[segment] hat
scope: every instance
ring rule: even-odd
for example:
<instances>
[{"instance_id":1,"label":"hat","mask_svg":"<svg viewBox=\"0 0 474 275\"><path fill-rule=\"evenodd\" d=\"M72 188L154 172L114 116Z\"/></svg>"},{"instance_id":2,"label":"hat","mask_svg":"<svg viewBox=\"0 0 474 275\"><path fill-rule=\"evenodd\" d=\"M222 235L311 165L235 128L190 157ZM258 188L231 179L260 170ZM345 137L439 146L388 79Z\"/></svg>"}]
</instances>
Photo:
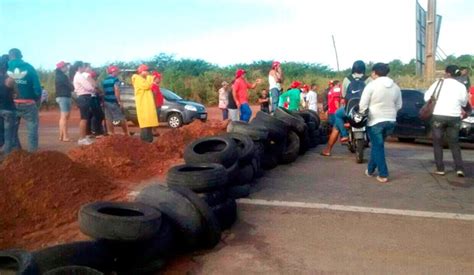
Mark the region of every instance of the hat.
<instances>
[{"instance_id":1,"label":"hat","mask_svg":"<svg viewBox=\"0 0 474 275\"><path fill-rule=\"evenodd\" d=\"M290 87L291 88L296 88L300 87L301 83L298 81L293 81Z\"/></svg>"},{"instance_id":2,"label":"hat","mask_svg":"<svg viewBox=\"0 0 474 275\"><path fill-rule=\"evenodd\" d=\"M148 71L149 69L147 65L143 64L141 64L137 69L137 73L139 73L139 74L145 71Z\"/></svg>"},{"instance_id":3,"label":"hat","mask_svg":"<svg viewBox=\"0 0 474 275\"><path fill-rule=\"evenodd\" d=\"M308 91L309 91L309 86L306 84L304 84L302 88L303 90Z\"/></svg>"},{"instance_id":4,"label":"hat","mask_svg":"<svg viewBox=\"0 0 474 275\"><path fill-rule=\"evenodd\" d=\"M280 64L280 62L278 61L273 61L272 65L272 69L273 69L279 66Z\"/></svg>"},{"instance_id":5,"label":"hat","mask_svg":"<svg viewBox=\"0 0 474 275\"><path fill-rule=\"evenodd\" d=\"M16 48L13 48L9 50L9 55L11 59L22 59L22 54L20 50Z\"/></svg>"},{"instance_id":6,"label":"hat","mask_svg":"<svg viewBox=\"0 0 474 275\"><path fill-rule=\"evenodd\" d=\"M97 73L94 71L92 71L89 73L91 78L96 78L97 77Z\"/></svg>"},{"instance_id":7,"label":"hat","mask_svg":"<svg viewBox=\"0 0 474 275\"><path fill-rule=\"evenodd\" d=\"M236 71L235 78L238 78L244 75L246 72L244 69L239 69Z\"/></svg>"},{"instance_id":8,"label":"hat","mask_svg":"<svg viewBox=\"0 0 474 275\"><path fill-rule=\"evenodd\" d=\"M120 70L117 66L112 65L107 68L107 73L111 74L117 72L121 71Z\"/></svg>"},{"instance_id":9,"label":"hat","mask_svg":"<svg viewBox=\"0 0 474 275\"><path fill-rule=\"evenodd\" d=\"M450 74L453 77L460 76L460 70L458 66L456 65L448 65L445 70L445 72Z\"/></svg>"},{"instance_id":10,"label":"hat","mask_svg":"<svg viewBox=\"0 0 474 275\"><path fill-rule=\"evenodd\" d=\"M162 77L160 73L156 71L153 71L152 74L154 78L158 78L161 79L161 77Z\"/></svg>"},{"instance_id":11,"label":"hat","mask_svg":"<svg viewBox=\"0 0 474 275\"><path fill-rule=\"evenodd\" d=\"M60 69L70 64L71 63L63 62L65 61L60 61L60 62L56 64L56 68L59 69Z\"/></svg>"}]
</instances>

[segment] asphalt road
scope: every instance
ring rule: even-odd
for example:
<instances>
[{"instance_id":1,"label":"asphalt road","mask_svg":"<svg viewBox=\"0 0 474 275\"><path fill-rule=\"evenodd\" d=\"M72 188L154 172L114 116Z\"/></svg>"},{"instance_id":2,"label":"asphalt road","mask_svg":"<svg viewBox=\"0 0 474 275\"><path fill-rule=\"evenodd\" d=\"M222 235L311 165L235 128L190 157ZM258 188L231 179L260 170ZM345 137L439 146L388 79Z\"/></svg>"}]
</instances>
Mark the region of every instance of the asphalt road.
<instances>
[{"instance_id":1,"label":"asphalt road","mask_svg":"<svg viewBox=\"0 0 474 275\"><path fill-rule=\"evenodd\" d=\"M430 174L433 169L433 155L431 145L402 143L393 141L386 144L391 181L387 184L381 184L363 174L366 164L355 164L355 158L343 146L337 146L332 157L327 158L319 155L320 147L299 158L295 163L271 170L254 185L250 198L239 202L239 219L218 247L209 251L202 251L176 259L166 268L165 273L214 274L303 274L326 273L474 274L474 150L463 150L467 177L463 179L456 177L451 167L452 161L449 150L445 151L448 174L443 177Z\"/></svg>"}]
</instances>

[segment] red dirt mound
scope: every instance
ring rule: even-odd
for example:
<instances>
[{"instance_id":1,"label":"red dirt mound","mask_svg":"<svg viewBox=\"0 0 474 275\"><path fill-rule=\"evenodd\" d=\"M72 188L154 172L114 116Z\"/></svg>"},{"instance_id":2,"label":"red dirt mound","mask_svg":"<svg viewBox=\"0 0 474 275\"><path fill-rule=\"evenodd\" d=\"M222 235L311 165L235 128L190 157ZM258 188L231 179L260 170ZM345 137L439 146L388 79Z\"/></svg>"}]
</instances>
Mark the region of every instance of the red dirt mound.
<instances>
[{"instance_id":1,"label":"red dirt mound","mask_svg":"<svg viewBox=\"0 0 474 275\"><path fill-rule=\"evenodd\" d=\"M97 170L92 170L74 162L65 154L54 151L45 151L32 154L22 151L18 151L11 154L0 166L0 193L2 197L0 201L0 249L16 247L25 248L36 248L48 243L69 240L70 236L60 234L61 228L74 222L77 218L77 212L82 204L106 198L110 194L117 190L118 185L110 181ZM74 239L79 234L76 227Z\"/></svg>"}]
</instances>

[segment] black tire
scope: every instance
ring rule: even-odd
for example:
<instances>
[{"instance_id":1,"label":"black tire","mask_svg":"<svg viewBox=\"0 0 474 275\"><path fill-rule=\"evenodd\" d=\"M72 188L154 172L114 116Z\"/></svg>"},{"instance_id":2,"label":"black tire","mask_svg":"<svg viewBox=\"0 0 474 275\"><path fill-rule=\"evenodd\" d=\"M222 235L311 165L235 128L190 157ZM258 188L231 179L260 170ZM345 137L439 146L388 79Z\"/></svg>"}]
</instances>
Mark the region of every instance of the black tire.
<instances>
[{"instance_id":1,"label":"black tire","mask_svg":"<svg viewBox=\"0 0 474 275\"><path fill-rule=\"evenodd\" d=\"M306 125L303 118L300 117L294 114L283 108L277 108L274 114L276 118L278 118L288 124L292 130L298 133L299 133L303 132L306 127Z\"/></svg>"},{"instance_id":2,"label":"black tire","mask_svg":"<svg viewBox=\"0 0 474 275\"><path fill-rule=\"evenodd\" d=\"M320 119L319 114L315 111L307 109L302 111L302 112L306 112L306 113L310 114L311 118L310 121L315 123L315 129L318 129L320 125Z\"/></svg>"},{"instance_id":3,"label":"black tire","mask_svg":"<svg viewBox=\"0 0 474 275\"><path fill-rule=\"evenodd\" d=\"M269 170L273 169L278 166L278 157L276 154L272 153L265 153L262 159L261 165L264 170Z\"/></svg>"},{"instance_id":4,"label":"black tire","mask_svg":"<svg viewBox=\"0 0 474 275\"><path fill-rule=\"evenodd\" d=\"M364 158L365 140L363 139L357 139L355 140L356 146L356 162L359 163L363 163Z\"/></svg>"},{"instance_id":5,"label":"black tire","mask_svg":"<svg viewBox=\"0 0 474 275\"><path fill-rule=\"evenodd\" d=\"M248 197L250 194L251 187L250 184L246 184L244 185L236 186L232 186L228 187L227 192L227 196L232 199L236 199Z\"/></svg>"},{"instance_id":6,"label":"black tire","mask_svg":"<svg viewBox=\"0 0 474 275\"><path fill-rule=\"evenodd\" d=\"M211 136L198 139L189 144L185 149L184 154L184 159L187 164L204 163L217 163L221 164L227 168L233 165L238 159L238 155L237 146L235 142L232 138L223 136Z\"/></svg>"},{"instance_id":7,"label":"black tire","mask_svg":"<svg viewBox=\"0 0 474 275\"><path fill-rule=\"evenodd\" d=\"M234 224L237 219L237 205L235 200L233 199L229 199L224 203L216 206L212 208L212 210L218 221L222 229L228 229Z\"/></svg>"},{"instance_id":8,"label":"black tire","mask_svg":"<svg viewBox=\"0 0 474 275\"><path fill-rule=\"evenodd\" d=\"M52 270L67 266L85 266L103 272L110 272L114 270L115 262L114 263L115 258L111 250L102 241L82 241L80 242L74 242L45 248L34 252L33 256L37 264L39 274L43 274Z\"/></svg>"},{"instance_id":9,"label":"black tire","mask_svg":"<svg viewBox=\"0 0 474 275\"><path fill-rule=\"evenodd\" d=\"M238 184L239 180L240 169L239 166L238 162L235 162L234 165L233 165L227 169L228 177L229 178L227 186L228 185L234 185Z\"/></svg>"},{"instance_id":10,"label":"black tire","mask_svg":"<svg viewBox=\"0 0 474 275\"><path fill-rule=\"evenodd\" d=\"M285 140L289 129L288 125L283 121L265 112L258 111L255 118L251 121L251 125L258 125L266 127L269 131L269 139L277 141L281 141Z\"/></svg>"},{"instance_id":11,"label":"black tire","mask_svg":"<svg viewBox=\"0 0 474 275\"><path fill-rule=\"evenodd\" d=\"M187 164L174 166L168 170L166 177L167 186L184 186L196 192L201 192L212 191L221 188L227 184L228 177L226 169L223 165L216 163L197 163L193 164Z\"/></svg>"},{"instance_id":12,"label":"black tire","mask_svg":"<svg viewBox=\"0 0 474 275\"><path fill-rule=\"evenodd\" d=\"M198 196L203 200L211 207L222 203L227 199L227 195L225 191L223 190L215 190L211 192L197 193Z\"/></svg>"},{"instance_id":13,"label":"black tire","mask_svg":"<svg viewBox=\"0 0 474 275\"><path fill-rule=\"evenodd\" d=\"M308 124L311 120L311 115L308 113L303 111L299 111L297 112L293 112L297 115L298 115L303 118L305 123Z\"/></svg>"},{"instance_id":14,"label":"black tire","mask_svg":"<svg viewBox=\"0 0 474 275\"><path fill-rule=\"evenodd\" d=\"M251 164L247 164L240 167L239 178L239 180L237 185L243 185L248 184L252 182L254 177L254 170Z\"/></svg>"},{"instance_id":15,"label":"black tire","mask_svg":"<svg viewBox=\"0 0 474 275\"><path fill-rule=\"evenodd\" d=\"M242 163L249 163L253 157L255 149L255 146L253 140L247 135L239 133L228 133L224 135L227 136L233 139L237 145L237 149L239 157L239 162Z\"/></svg>"},{"instance_id":16,"label":"black tire","mask_svg":"<svg viewBox=\"0 0 474 275\"><path fill-rule=\"evenodd\" d=\"M190 201L198 210L203 220L204 228L201 238L200 246L207 248L212 248L216 246L220 242L221 236L221 228L219 222L214 214L212 210L201 198L188 188L182 187L172 187L172 189L180 194Z\"/></svg>"},{"instance_id":17,"label":"black tire","mask_svg":"<svg viewBox=\"0 0 474 275\"><path fill-rule=\"evenodd\" d=\"M259 178L263 176L264 174L263 170L261 166L261 163L260 158L254 157L252 160L251 164L254 171L254 178Z\"/></svg>"},{"instance_id":18,"label":"black tire","mask_svg":"<svg viewBox=\"0 0 474 275\"><path fill-rule=\"evenodd\" d=\"M298 136L294 131L290 131L288 135L286 147L284 152L279 160L280 163L284 164L288 164L294 162L297 158L299 154L300 150L300 140Z\"/></svg>"},{"instance_id":19,"label":"black tire","mask_svg":"<svg viewBox=\"0 0 474 275\"><path fill-rule=\"evenodd\" d=\"M84 266L76 266L70 265L72 266L66 266L57 268L46 272L44 275L103 275L104 273L92 268Z\"/></svg>"},{"instance_id":20,"label":"black tire","mask_svg":"<svg viewBox=\"0 0 474 275\"><path fill-rule=\"evenodd\" d=\"M178 128L182 126L183 124L183 119L181 115L182 114L176 113L170 113L172 114L168 115L167 120L168 125L172 128Z\"/></svg>"},{"instance_id":21,"label":"black tire","mask_svg":"<svg viewBox=\"0 0 474 275\"><path fill-rule=\"evenodd\" d=\"M263 156L265 152L265 144L261 142L254 142L255 148L255 157L261 159Z\"/></svg>"},{"instance_id":22,"label":"black tire","mask_svg":"<svg viewBox=\"0 0 474 275\"><path fill-rule=\"evenodd\" d=\"M227 132L232 133L240 133L246 135L247 135L254 141L266 141L268 137L268 129L265 127L253 125L248 124L247 122L237 121L233 121L231 122L230 122L227 128Z\"/></svg>"},{"instance_id":23,"label":"black tire","mask_svg":"<svg viewBox=\"0 0 474 275\"><path fill-rule=\"evenodd\" d=\"M9 274L30 275L34 275L39 274L37 266L33 256L30 252L22 250L16 249L11 249L7 250L0 250L0 274Z\"/></svg>"},{"instance_id":24,"label":"black tire","mask_svg":"<svg viewBox=\"0 0 474 275\"><path fill-rule=\"evenodd\" d=\"M184 245L193 247L197 245L200 241L204 226L200 213L196 207L184 196L172 189L158 184L154 184L146 187L139 193L135 200L142 203L147 204L161 211L163 215L168 218L176 229L178 237L183 243Z\"/></svg>"},{"instance_id":25,"label":"black tire","mask_svg":"<svg viewBox=\"0 0 474 275\"><path fill-rule=\"evenodd\" d=\"M308 130L306 127L303 132L298 134L298 135L300 142L299 154L301 155L305 154L308 150L310 146L309 145L309 139L310 139Z\"/></svg>"},{"instance_id":26,"label":"black tire","mask_svg":"<svg viewBox=\"0 0 474 275\"><path fill-rule=\"evenodd\" d=\"M311 134L313 132L317 129L316 127L316 123L311 121L307 123L308 130Z\"/></svg>"},{"instance_id":27,"label":"black tire","mask_svg":"<svg viewBox=\"0 0 474 275\"><path fill-rule=\"evenodd\" d=\"M85 234L96 239L102 239L122 241L134 241L150 239L158 232L161 221L161 212L147 205L134 202L94 202L83 206L79 211L79 226L81 231Z\"/></svg>"}]
</instances>

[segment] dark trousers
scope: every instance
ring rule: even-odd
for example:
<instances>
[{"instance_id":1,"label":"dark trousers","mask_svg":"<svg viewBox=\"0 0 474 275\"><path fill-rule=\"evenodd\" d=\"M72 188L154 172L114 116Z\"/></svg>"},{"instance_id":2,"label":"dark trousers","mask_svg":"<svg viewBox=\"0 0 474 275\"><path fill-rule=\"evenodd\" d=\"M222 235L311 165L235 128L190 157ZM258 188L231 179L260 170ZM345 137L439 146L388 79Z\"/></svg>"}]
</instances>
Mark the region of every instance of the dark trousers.
<instances>
[{"instance_id":1,"label":"dark trousers","mask_svg":"<svg viewBox=\"0 0 474 275\"><path fill-rule=\"evenodd\" d=\"M453 157L455 167L455 171L463 170L463 164L460 146L459 143L459 132L461 120L460 117L454 117L442 116L434 115L432 119L432 128L433 144L436 167L438 171L444 171L443 152L444 135L446 134L446 138Z\"/></svg>"},{"instance_id":2,"label":"dark trousers","mask_svg":"<svg viewBox=\"0 0 474 275\"><path fill-rule=\"evenodd\" d=\"M152 127L147 127L145 128L140 128L140 136L141 140L147 142L152 143L153 141L153 136Z\"/></svg>"},{"instance_id":3,"label":"dark trousers","mask_svg":"<svg viewBox=\"0 0 474 275\"><path fill-rule=\"evenodd\" d=\"M97 135L101 135L105 133L105 131L103 126L104 116L105 118L104 113L101 106L99 97L92 97L91 99L90 106L90 110L91 110L87 125L88 125L87 130L88 133L96 134Z\"/></svg>"}]
</instances>

